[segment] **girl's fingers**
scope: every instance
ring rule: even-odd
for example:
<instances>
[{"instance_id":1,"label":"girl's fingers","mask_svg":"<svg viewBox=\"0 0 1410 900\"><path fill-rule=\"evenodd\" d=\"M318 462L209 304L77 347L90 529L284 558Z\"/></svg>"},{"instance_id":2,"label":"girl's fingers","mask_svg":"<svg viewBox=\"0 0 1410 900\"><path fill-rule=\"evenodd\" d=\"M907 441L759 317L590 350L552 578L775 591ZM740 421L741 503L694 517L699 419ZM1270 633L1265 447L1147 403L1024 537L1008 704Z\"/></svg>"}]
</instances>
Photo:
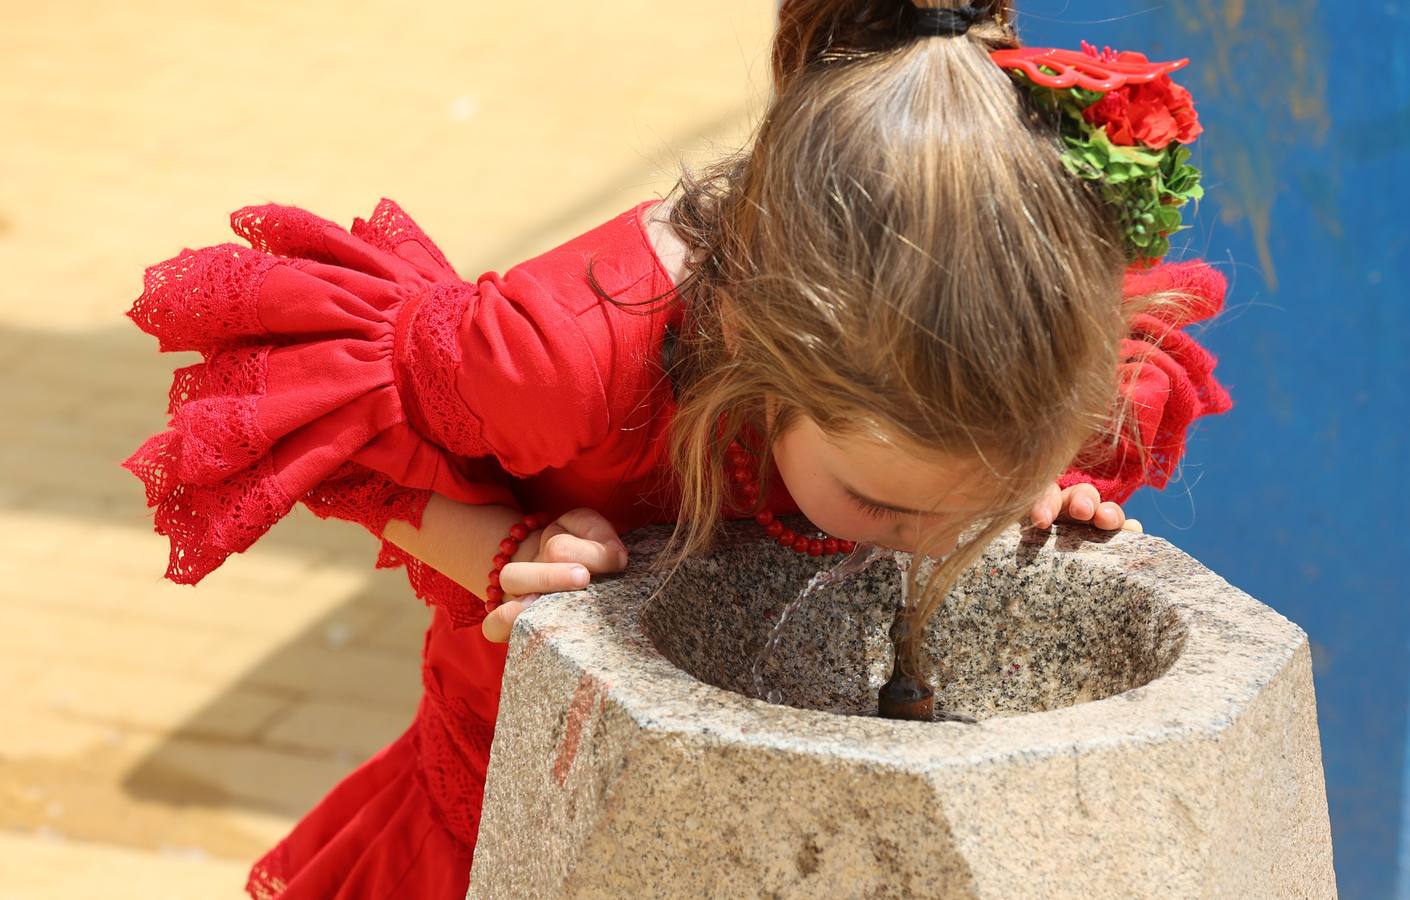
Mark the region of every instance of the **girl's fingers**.
<instances>
[{"instance_id":1,"label":"girl's fingers","mask_svg":"<svg viewBox=\"0 0 1410 900\"><path fill-rule=\"evenodd\" d=\"M1034 505L1030 513L1034 526L1041 528L1048 528L1055 520L1061 507L1062 497L1062 492L1055 481L1047 488L1042 497Z\"/></svg>"},{"instance_id":2,"label":"girl's fingers","mask_svg":"<svg viewBox=\"0 0 1410 900\"><path fill-rule=\"evenodd\" d=\"M624 570L626 563L626 550L618 544L604 544L595 540L585 539L566 532L561 532L549 536L541 542L538 553L538 560L549 563L580 563L593 572L614 572Z\"/></svg>"},{"instance_id":3,"label":"girl's fingers","mask_svg":"<svg viewBox=\"0 0 1410 900\"><path fill-rule=\"evenodd\" d=\"M573 536L589 541L593 541L604 546L619 549L625 554L625 547L611 522L594 509L584 507L572 510L559 517L554 524Z\"/></svg>"},{"instance_id":4,"label":"girl's fingers","mask_svg":"<svg viewBox=\"0 0 1410 900\"><path fill-rule=\"evenodd\" d=\"M512 631L514 621L537 595L513 600L507 600L486 616L482 623L482 631L486 639L495 643L503 643L507 641Z\"/></svg>"},{"instance_id":5,"label":"girl's fingers","mask_svg":"<svg viewBox=\"0 0 1410 900\"><path fill-rule=\"evenodd\" d=\"M1098 528L1105 530L1116 530L1122 528L1126 518L1123 510L1120 505L1114 502L1108 501L1098 504L1092 518L1092 523Z\"/></svg>"},{"instance_id":6,"label":"girl's fingers","mask_svg":"<svg viewBox=\"0 0 1410 900\"><path fill-rule=\"evenodd\" d=\"M1091 521L1101 504L1100 494L1093 485L1086 483L1073 484L1062 492L1062 510L1071 519L1077 521Z\"/></svg>"},{"instance_id":7,"label":"girl's fingers","mask_svg":"<svg viewBox=\"0 0 1410 900\"><path fill-rule=\"evenodd\" d=\"M578 508L562 515L544 529L540 536L537 554L539 561L506 563L499 571L499 585L508 598L482 621L482 631L487 640L498 643L507 641L518 616L539 594L580 590L590 583L592 572L619 572L627 566L627 552L614 527L603 515L589 508Z\"/></svg>"},{"instance_id":8,"label":"girl's fingers","mask_svg":"<svg viewBox=\"0 0 1410 900\"><path fill-rule=\"evenodd\" d=\"M606 543L618 539L615 529L602 514L590 508L583 507L566 512L556 520L562 527L577 536Z\"/></svg>"},{"instance_id":9,"label":"girl's fingers","mask_svg":"<svg viewBox=\"0 0 1410 900\"><path fill-rule=\"evenodd\" d=\"M500 586L506 595L518 595L580 590L587 586L592 576L588 568L579 563L519 562L509 562L500 569Z\"/></svg>"},{"instance_id":10,"label":"girl's fingers","mask_svg":"<svg viewBox=\"0 0 1410 900\"><path fill-rule=\"evenodd\" d=\"M1033 524L1040 528L1047 528L1057 519L1080 522L1087 522L1103 530L1123 530L1143 532L1142 524L1134 519L1128 519L1121 505L1112 501L1102 501L1099 491L1093 485L1086 483L1074 484L1063 490L1054 482L1030 511Z\"/></svg>"}]
</instances>

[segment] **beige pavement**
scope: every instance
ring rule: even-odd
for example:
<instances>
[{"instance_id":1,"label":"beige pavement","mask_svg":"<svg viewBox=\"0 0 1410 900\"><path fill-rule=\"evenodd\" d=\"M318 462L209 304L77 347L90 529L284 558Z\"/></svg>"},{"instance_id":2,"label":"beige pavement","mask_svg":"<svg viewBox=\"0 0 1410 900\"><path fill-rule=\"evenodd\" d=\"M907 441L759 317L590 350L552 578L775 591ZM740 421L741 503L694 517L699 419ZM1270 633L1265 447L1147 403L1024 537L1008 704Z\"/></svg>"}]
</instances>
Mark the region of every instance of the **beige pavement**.
<instances>
[{"instance_id":1,"label":"beige pavement","mask_svg":"<svg viewBox=\"0 0 1410 900\"><path fill-rule=\"evenodd\" d=\"M0 47L0 323L0 401L5 423L0 465L0 898L238 897L248 865L352 766L407 727L417 695L417 654L428 614L397 573L371 571L375 542L355 525L317 519L301 510L194 590L162 581L166 540L151 533L140 484L117 465L147 435L161 428L171 370L195 357L165 356L121 315L140 292L142 268L192 247L232 240L227 213L251 202L295 203L347 225L387 195L414 216L464 275L505 268L669 187L676 151L696 156L741 140L762 97L773 3L757 0L665 5L639 0L584 4L249 2L68 3L4 4Z\"/></svg>"}]
</instances>

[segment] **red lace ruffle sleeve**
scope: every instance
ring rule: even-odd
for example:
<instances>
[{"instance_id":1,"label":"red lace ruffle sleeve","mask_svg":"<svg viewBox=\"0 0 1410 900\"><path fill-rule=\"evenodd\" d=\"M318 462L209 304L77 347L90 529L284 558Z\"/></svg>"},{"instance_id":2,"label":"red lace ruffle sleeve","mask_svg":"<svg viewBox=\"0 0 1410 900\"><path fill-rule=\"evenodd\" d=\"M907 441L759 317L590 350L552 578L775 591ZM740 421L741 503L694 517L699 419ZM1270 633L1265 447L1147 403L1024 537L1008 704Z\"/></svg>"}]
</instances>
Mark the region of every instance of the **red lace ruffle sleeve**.
<instances>
[{"instance_id":1,"label":"red lace ruffle sleeve","mask_svg":"<svg viewBox=\"0 0 1410 900\"><path fill-rule=\"evenodd\" d=\"M1061 487L1084 482L1096 486L1103 499L1123 503L1143 484L1163 489L1173 475L1184 452L1189 427L1198 417L1227 412L1233 405L1228 392L1213 376L1217 359L1182 328L1212 317L1222 309L1227 286L1224 276L1201 259L1127 270L1123 293L1128 299L1170 289L1185 292L1195 301L1179 314L1161 310L1135 316L1129 337L1122 342L1121 389L1131 402L1134 432L1123 433L1098 462L1072 467L1058 480ZM1140 447L1149 450L1143 463Z\"/></svg>"},{"instance_id":2,"label":"red lace ruffle sleeve","mask_svg":"<svg viewBox=\"0 0 1410 900\"><path fill-rule=\"evenodd\" d=\"M570 317L550 303L529 310L503 292L504 283L492 273L472 283L460 279L436 246L397 205L384 198L368 220L357 219L350 230L294 206L250 206L232 213L231 227L252 246L229 243L182 253L145 271L144 291L127 315L166 351L199 351L203 362L177 370L169 396L169 429L150 438L122 464L143 481L156 530L171 540L168 579L194 585L230 556L247 549L300 500L317 514L356 521L380 538L390 518L417 524L432 491L464 503L518 506L512 481L566 460L598 435L591 409L605 406L592 357ZM482 599L384 540L378 567L404 566L419 597L444 606L458 626L476 623L485 615Z\"/></svg>"}]
</instances>

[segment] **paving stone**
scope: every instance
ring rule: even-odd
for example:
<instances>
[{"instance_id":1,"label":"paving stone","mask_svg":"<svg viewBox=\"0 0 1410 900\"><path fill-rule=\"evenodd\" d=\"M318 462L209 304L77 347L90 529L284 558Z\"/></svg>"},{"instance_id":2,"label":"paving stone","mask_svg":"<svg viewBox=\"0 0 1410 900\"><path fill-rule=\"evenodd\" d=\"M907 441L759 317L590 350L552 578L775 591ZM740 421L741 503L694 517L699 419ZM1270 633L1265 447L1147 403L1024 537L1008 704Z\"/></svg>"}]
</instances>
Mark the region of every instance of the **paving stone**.
<instances>
[{"instance_id":1,"label":"paving stone","mask_svg":"<svg viewBox=\"0 0 1410 900\"><path fill-rule=\"evenodd\" d=\"M292 648L280 648L258 662L245 676L244 682L253 686L286 691L295 696L314 696L347 701L362 701L395 709L413 710L421 695L419 661L354 647L332 648L305 645Z\"/></svg>"},{"instance_id":2,"label":"paving stone","mask_svg":"<svg viewBox=\"0 0 1410 900\"><path fill-rule=\"evenodd\" d=\"M248 865L212 858L198 847L173 847L157 852L143 852L99 843L70 841L51 831L34 834L0 833L0 900L101 897L105 900L149 900L160 897L198 897L213 900L242 900Z\"/></svg>"},{"instance_id":3,"label":"paving stone","mask_svg":"<svg viewBox=\"0 0 1410 900\"><path fill-rule=\"evenodd\" d=\"M169 625L158 620L103 616L59 605L45 605L42 601L22 603L0 598L0 648L13 657L47 664L48 672L69 672L75 684L84 680L81 673L109 671L172 675L190 671L213 640L211 631L180 625ZM207 685L218 684L212 678Z\"/></svg>"},{"instance_id":4,"label":"paving stone","mask_svg":"<svg viewBox=\"0 0 1410 900\"><path fill-rule=\"evenodd\" d=\"M361 760L345 755L318 753L298 753L255 745L174 737L165 740L127 776L127 786L139 795L173 804L238 805L296 816L308 810Z\"/></svg>"},{"instance_id":5,"label":"paving stone","mask_svg":"<svg viewBox=\"0 0 1410 900\"><path fill-rule=\"evenodd\" d=\"M252 738L291 703L287 695L244 686L223 690L215 683L163 674L122 671L109 666L101 669L74 663L63 668L55 667L42 672L28 690L27 704L86 721L239 740Z\"/></svg>"},{"instance_id":6,"label":"paving stone","mask_svg":"<svg viewBox=\"0 0 1410 900\"><path fill-rule=\"evenodd\" d=\"M301 750L321 751L336 756L366 758L389 744L406 731L412 720L414 710L391 711L381 708L370 708L361 704L316 700L295 705L260 735L261 743L271 747L290 747Z\"/></svg>"}]
</instances>

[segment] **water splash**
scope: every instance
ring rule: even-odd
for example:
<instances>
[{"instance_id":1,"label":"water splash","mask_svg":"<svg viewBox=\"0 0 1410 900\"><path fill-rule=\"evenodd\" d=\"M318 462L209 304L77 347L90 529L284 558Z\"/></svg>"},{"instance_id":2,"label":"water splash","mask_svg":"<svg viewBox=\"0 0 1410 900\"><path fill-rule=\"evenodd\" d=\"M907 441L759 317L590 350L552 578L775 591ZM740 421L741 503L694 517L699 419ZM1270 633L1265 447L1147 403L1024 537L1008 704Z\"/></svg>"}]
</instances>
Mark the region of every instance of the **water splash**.
<instances>
[{"instance_id":1,"label":"water splash","mask_svg":"<svg viewBox=\"0 0 1410 900\"><path fill-rule=\"evenodd\" d=\"M755 697L773 703L781 703L781 693L777 688L765 689L762 668L775 651L781 640L783 630L789 619L808 598L846 578L863 571L880 558L891 555L899 559L900 553L872 544L858 544L852 552L834 566L818 571L797 596L785 606L768 639L753 662L751 669Z\"/></svg>"},{"instance_id":2,"label":"water splash","mask_svg":"<svg viewBox=\"0 0 1410 900\"><path fill-rule=\"evenodd\" d=\"M913 560L913 556L898 550L893 552L893 558L897 566L900 576L900 606L904 608L910 605L908 596L909 586L908 573Z\"/></svg>"}]
</instances>

